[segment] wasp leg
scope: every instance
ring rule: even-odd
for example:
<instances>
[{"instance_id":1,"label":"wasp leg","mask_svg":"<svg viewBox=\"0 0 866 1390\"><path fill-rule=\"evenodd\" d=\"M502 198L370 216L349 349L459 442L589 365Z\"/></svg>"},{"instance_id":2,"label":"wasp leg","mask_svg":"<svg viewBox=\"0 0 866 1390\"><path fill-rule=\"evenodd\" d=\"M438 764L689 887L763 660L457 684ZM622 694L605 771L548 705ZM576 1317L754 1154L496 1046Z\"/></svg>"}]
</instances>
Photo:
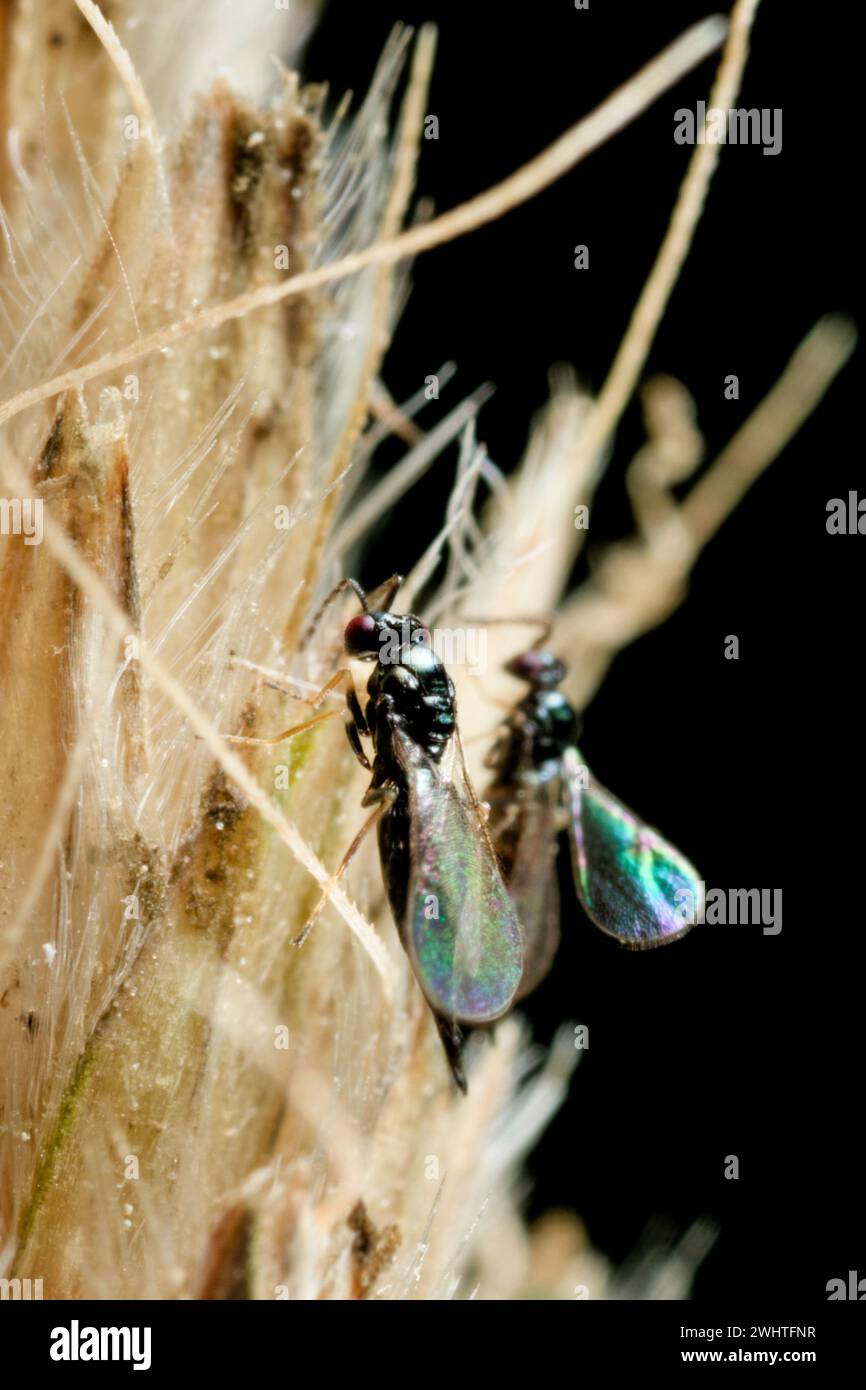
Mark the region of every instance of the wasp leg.
<instances>
[{"instance_id":1,"label":"wasp leg","mask_svg":"<svg viewBox=\"0 0 866 1390\"><path fill-rule=\"evenodd\" d=\"M360 764L368 771L372 771L372 766L361 744L358 726L355 721L347 721L345 725L346 734L352 750Z\"/></svg>"},{"instance_id":2,"label":"wasp leg","mask_svg":"<svg viewBox=\"0 0 866 1390\"><path fill-rule=\"evenodd\" d=\"M299 645L301 650L308 644L324 614L333 601L348 589L352 590L358 599L364 612L368 611L367 596L360 584L352 578L344 578L332 589L308 624L301 637Z\"/></svg>"},{"instance_id":3,"label":"wasp leg","mask_svg":"<svg viewBox=\"0 0 866 1390\"><path fill-rule=\"evenodd\" d=\"M462 1054L465 1040L459 1027L453 1020L449 1020L438 1015L434 1015L437 1027L455 1083L464 1095L468 1093L468 1084L463 1065Z\"/></svg>"},{"instance_id":4,"label":"wasp leg","mask_svg":"<svg viewBox=\"0 0 866 1390\"><path fill-rule=\"evenodd\" d=\"M341 668L329 681L325 686L318 690L310 682L304 682L306 690L278 671L247 659L233 656L229 662L233 667L250 671L262 677L262 684L266 687L315 707L327 696L336 693L335 687L350 674L348 668Z\"/></svg>"},{"instance_id":5,"label":"wasp leg","mask_svg":"<svg viewBox=\"0 0 866 1390\"><path fill-rule=\"evenodd\" d=\"M328 900L332 890L344 875L351 861L368 833L391 808L397 795L396 788L389 784L373 789L373 794L365 804L375 804L375 809L363 824L344 855L338 867L328 883L301 932L291 943L297 947L303 944Z\"/></svg>"},{"instance_id":6,"label":"wasp leg","mask_svg":"<svg viewBox=\"0 0 866 1390\"><path fill-rule=\"evenodd\" d=\"M312 683L304 681L301 685L274 669L244 658L232 656L229 664L235 668L250 671L259 676L263 686L303 702L308 702L319 693Z\"/></svg>"},{"instance_id":7,"label":"wasp leg","mask_svg":"<svg viewBox=\"0 0 866 1390\"><path fill-rule=\"evenodd\" d=\"M498 734L493 744L484 759L484 767L490 769L496 769L502 759L511 740L508 732L503 731L501 724L498 729ZM473 740L466 740L467 744ZM493 734L497 733L495 729Z\"/></svg>"},{"instance_id":8,"label":"wasp leg","mask_svg":"<svg viewBox=\"0 0 866 1390\"><path fill-rule=\"evenodd\" d=\"M346 724L346 734L353 752L360 763L368 771L372 771L372 766L361 744L361 736L369 736L370 731L353 683L350 682L346 697L349 718Z\"/></svg>"},{"instance_id":9,"label":"wasp leg","mask_svg":"<svg viewBox=\"0 0 866 1390\"><path fill-rule=\"evenodd\" d=\"M347 682L347 698L354 694L354 689L351 672L348 667L339 669L329 681L312 697L307 699L314 709L330 694L338 688L341 683Z\"/></svg>"},{"instance_id":10,"label":"wasp leg","mask_svg":"<svg viewBox=\"0 0 866 1390\"><path fill-rule=\"evenodd\" d=\"M350 714L360 734L364 736L368 736L370 732L368 725L359 700L353 684L350 684L347 694L347 703Z\"/></svg>"},{"instance_id":11,"label":"wasp leg","mask_svg":"<svg viewBox=\"0 0 866 1390\"><path fill-rule=\"evenodd\" d=\"M223 735L227 742L266 747L275 746L291 738L340 713L340 710L330 710L315 716L276 735L268 737L256 737L237 735ZM344 682L348 681L351 694L348 698L355 695L349 668L342 668L318 691L312 695L299 695L298 697L315 709L320 704Z\"/></svg>"},{"instance_id":12,"label":"wasp leg","mask_svg":"<svg viewBox=\"0 0 866 1390\"><path fill-rule=\"evenodd\" d=\"M338 715L340 711L332 710L318 714L299 724L291 727L271 737L258 737L222 734L223 739L228 743L266 747L272 747L289 740L321 723Z\"/></svg>"}]
</instances>

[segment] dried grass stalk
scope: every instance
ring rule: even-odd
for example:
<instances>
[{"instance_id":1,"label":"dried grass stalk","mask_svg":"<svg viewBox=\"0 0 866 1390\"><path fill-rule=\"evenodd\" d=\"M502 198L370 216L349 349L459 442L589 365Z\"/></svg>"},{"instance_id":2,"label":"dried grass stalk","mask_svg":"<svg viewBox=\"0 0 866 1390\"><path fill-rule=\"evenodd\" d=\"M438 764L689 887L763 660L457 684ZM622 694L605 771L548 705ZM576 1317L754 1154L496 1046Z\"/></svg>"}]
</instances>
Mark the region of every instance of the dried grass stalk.
<instances>
[{"instance_id":1,"label":"dried grass stalk","mask_svg":"<svg viewBox=\"0 0 866 1390\"><path fill-rule=\"evenodd\" d=\"M706 21L514 178L440 219L403 232L434 39L420 33L394 137L387 121L409 42L395 34L358 115L325 120L324 95L281 68L268 85L254 55L286 42L271 5L245 6L240 35L228 6L113 3L110 26L93 2L0 5L2 201L0 476L8 493L44 503L44 545L4 537L0 551L0 786L0 1057L0 1275L42 1280L46 1297L418 1298L616 1290L573 1218L552 1216L532 1246L517 1213L520 1163L562 1098L575 1057L567 1032L531 1077L521 1024L509 1019L476 1052L468 1101L451 1092L433 1027L392 930L371 846L301 952L290 944L360 820L361 777L333 719L278 749L226 744L221 732L260 736L306 715L255 672L262 666L314 684L328 669L330 635L300 653L301 626L366 525L350 491L381 430L366 417L391 410L376 376L394 316L394 264L503 212L564 172L721 41L723 26ZM410 453L388 483L392 500L426 467L448 435L465 430L459 481L439 540L409 581L416 592L447 547L450 565L438 608L506 612L527 575L536 606L552 606L574 532L562 525L598 478L597 456L616 420L586 435L588 402L562 381L513 481L505 486L474 442L472 399L426 438L409 426ZM598 680L615 649L669 611L698 549L843 360L851 333L825 325L795 359L796 401L783 381L765 428L745 432L679 509L670 504L664 460L698 457L677 387L633 476L640 535L566 611L561 637ZM459 694L468 739L490 728L491 708L471 681ZM482 528L470 503L482 478L497 492ZM745 60L740 4L725 72ZM209 76L229 56L245 88ZM652 605L636 602L663 569Z\"/></svg>"}]
</instances>

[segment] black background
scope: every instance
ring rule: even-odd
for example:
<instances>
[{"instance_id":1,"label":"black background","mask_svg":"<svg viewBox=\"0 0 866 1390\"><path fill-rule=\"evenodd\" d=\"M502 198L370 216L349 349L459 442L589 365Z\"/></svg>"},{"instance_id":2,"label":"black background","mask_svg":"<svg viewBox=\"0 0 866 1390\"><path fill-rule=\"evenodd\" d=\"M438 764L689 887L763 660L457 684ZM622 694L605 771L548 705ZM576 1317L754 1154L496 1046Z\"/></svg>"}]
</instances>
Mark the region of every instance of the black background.
<instances>
[{"instance_id":1,"label":"black background","mask_svg":"<svg viewBox=\"0 0 866 1390\"><path fill-rule=\"evenodd\" d=\"M700 559L686 604L671 621L621 655L588 715L582 747L603 781L660 827L699 865L708 886L784 889L782 934L764 937L759 927L701 927L668 951L631 956L574 915L553 974L531 1005L536 1034L546 1039L564 1018L589 1023L591 1040L566 1104L532 1160L531 1215L560 1204L579 1210L597 1247L621 1261L654 1217L682 1230L698 1214L715 1217L722 1233L697 1278L695 1298L826 1298L827 1279L866 1269L859 1177L862 1166L862 958L859 580L866 538L826 534L826 502L863 483L857 359ZM839 4L765 3L757 21L740 105L783 109L783 148L774 158L752 145L725 149L690 257L647 365L682 378L694 395L711 458L760 400L814 320L827 310L855 311L852 183L857 174L856 45ZM712 59L554 188L499 222L417 261L412 297L387 359L384 379L398 400L410 395L446 358L458 361L459 375L422 417L426 426L481 381L493 380L498 392L481 414L480 435L506 471L518 461L552 363L570 361L591 386L600 386L661 239L691 150L673 141L673 111L709 95ZM445 210L504 176L544 147L711 5L592 2L586 13L564 0L527 5L383 3L371 6L333 0L306 55L305 75L363 94L392 22L435 20L441 37L429 110L440 118L439 141L423 141L418 190ZM441 522L446 490L438 472L390 522L363 563L368 581L412 564ZM614 457L593 511L593 544L629 531L622 472L643 437L635 405L619 429ZM573 269L573 246L590 246L590 271ZM740 401L724 400L724 377L739 375ZM739 635L740 660L723 659L725 635ZM722 1176L728 1154L740 1157L739 1181ZM382 469L397 455L384 448L376 461Z\"/></svg>"}]
</instances>

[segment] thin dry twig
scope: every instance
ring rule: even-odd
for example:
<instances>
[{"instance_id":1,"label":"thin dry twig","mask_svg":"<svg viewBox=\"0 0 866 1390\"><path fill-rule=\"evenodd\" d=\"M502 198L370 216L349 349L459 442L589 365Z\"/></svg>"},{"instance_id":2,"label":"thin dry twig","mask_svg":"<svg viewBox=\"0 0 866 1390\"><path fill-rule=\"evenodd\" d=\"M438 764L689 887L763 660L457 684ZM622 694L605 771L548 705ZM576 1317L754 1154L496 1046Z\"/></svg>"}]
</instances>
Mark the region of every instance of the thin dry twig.
<instances>
[{"instance_id":1,"label":"thin dry twig","mask_svg":"<svg viewBox=\"0 0 866 1390\"><path fill-rule=\"evenodd\" d=\"M102 375L220 324L352 275L369 266L394 263L460 237L501 216L542 191L638 115L664 91L721 45L728 26L721 17L714 16L692 27L601 104L543 152L500 183L436 219L328 265L293 276L282 284L268 285L187 317L19 394L0 405L0 425L29 407L66 390L77 388Z\"/></svg>"},{"instance_id":2,"label":"thin dry twig","mask_svg":"<svg viewBox=\"0 0 866 1390\"><path fill-rule=\"evenodd\" d=\"M795 351L779 379L680 505L657 510L657 524L640 537L612 547L604 554L596 572L565 606L556 624L557 642L570 659L569 695L578 708L585 708L599 687L615 656L622 648L663 621L682 601L686 579L701 552L757 479L782 450L819 402L853 351L857 334L849 320L829 315L819 321Z\"/></svg>"},{"instance_id":3,"label":"thin dry twig","mask_svg":"<svg viewBox=\"0 0 866 1390\"><path fill-rule=\"evenodd\" d=\"M693 27L551 147L502 183L437 219L319 270L303 273L282 285L270 286L186 319L148 337L20 395L0 406L0 424L30 405L194 333L324 283L347 276L371 264L387 264L468 232L519 204L553 181L637 114L665 88L719 45L726 26L716 17ZM142 642L140 648L142 665L188 720L224 769L322 886L329 876L293 825L284 818L192 699ZM62 530L49 517L45 527L46 541L72 578L89 597L121 638L131 634L128 620L107 589ZM334 903L370 954L387 986L394 971L378 937L338 886L331 891ZM28 486L22 472L7 460L1 470L22 493Z\"/></svg>"},{"instance_id":4,"label":"thin dry twig","mask_svg":"<svg viewBox=\"0 0 866 1390\"><path fill-rule=\"evenodd\" d=\"M673 290L689 252L721 153L721 144L697 144L676 201L666 233L607 376L575 449L575 457L569 466L572 478L583 478L586 458L594 456L611 436L635 388ZM737 0L731 15L727 40L707 108L729 109L736 101L749 51L749 34L760 0Z\"/></svg>"},{"instance_id":5,"label":"thin dry twig","mask_svg":"<svg viewBox=\"0 0 866 1390\"><path fill-rule=\"evenodd\" d=\"M155 149L159 148L159 134L155 116L149 99L132 61L113 27L94 0L74 0L77 6L96 34L125 87L139 121L142 137L152 143Z\"/></svg>"},{"instance_id":6,"label":"thin dry twig","mask_svg":"<svg viewBox=\"0 0 866 1390\"><path fill-rule=\"evenodd\" d=\"M219 764L307 870L323 888L332 878L295 827L263 791L244 763L222 738L216 728L184 688L150 650L147 643L134 631L129 618L93 568L84 559L63 528L47 515L44 520L44 536L52 552L81 591L87 596L121 641L131 636L136 637L141 665L187 720L193 730L206 744ZM394 985L394 966L380 938L339 886L333 886L330 892L331 900L372 960L381 978L386 995L390 998ZM28 487L26 476L17 464L5 459L0 468L6 482L24 496Z\"/></svg>"},{"instance_id":7,"label":"thin dry twig","mask_svg":"<svg viewBox=\"0 0 866 1390\"><path fill-rule=\"evenodd\" d=\"M735 508L762 471L783 449L820 402L833 380L851 356L857 341L857 334L852 322L843 316L829 315L820 320L796 349L782 375L764 399L736 433L708 471L697 483L682 504L681 515L698 547L703 547Z\"/></svg>"}]
</instances>

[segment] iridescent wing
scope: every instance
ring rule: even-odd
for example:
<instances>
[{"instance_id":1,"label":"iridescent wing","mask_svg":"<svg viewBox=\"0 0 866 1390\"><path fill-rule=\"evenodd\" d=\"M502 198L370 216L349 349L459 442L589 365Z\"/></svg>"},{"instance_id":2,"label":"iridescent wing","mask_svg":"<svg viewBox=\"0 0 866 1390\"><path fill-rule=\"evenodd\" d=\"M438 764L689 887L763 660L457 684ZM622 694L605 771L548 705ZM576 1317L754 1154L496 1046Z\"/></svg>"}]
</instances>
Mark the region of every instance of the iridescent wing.
<instances>
[{"instance_id":1,"label":"iridescent wing","mask_svg":"<svg viewBox=\"0 0 866 1390\"><path fill-rule=\"evenodd\" d=\"M556 865L558 837L565 824L562 807L562 783L558 774L545 778L531 772L516 785L497 784L484 792L491 809L488 827L523 934L524 952L523 973L516 997L520 999L533 991L549 971L560 940L560 904Z\"/></svg>"},{"instance_id":2,"label":"iridescent wing","mask_svg":"<svg viewBox=\"0 0 866 1390\"><path fill-rule=\"evenodd\" d=\"M703 886L694 867L678 851L595 780L575 748L563 760L563 774L570 817L569 831L576 888L582 906L598 928L634 949L658 946L683 936L697 920L703 904Z\"/></svg>"},{"instance_id":3,"label":"iridescent wing","mask_svg":"<svg viewBox=\"0 0 866 1390\"><path fill-rule=\"evenodd\" d=\"M403 940L419 984L435 1014L450 1021L471 1026L492 1022L508 1011L520 983L523 961L522 940L516 912L506 889L474 803L443 770L398 729L394 729L394 749L404 773L408 795L410 827L410 868L403 934Z\"/></svg>"}]
</instances>

